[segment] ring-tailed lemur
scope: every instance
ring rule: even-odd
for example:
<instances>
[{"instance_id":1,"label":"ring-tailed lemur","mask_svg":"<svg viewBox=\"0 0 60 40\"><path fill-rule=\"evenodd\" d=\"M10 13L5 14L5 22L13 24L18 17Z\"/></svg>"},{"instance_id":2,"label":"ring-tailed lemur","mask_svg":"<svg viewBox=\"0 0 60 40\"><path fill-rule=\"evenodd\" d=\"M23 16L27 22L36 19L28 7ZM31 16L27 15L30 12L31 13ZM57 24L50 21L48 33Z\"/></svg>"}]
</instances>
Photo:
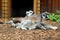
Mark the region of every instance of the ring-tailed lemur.
<instances>
[{"instance_id":1,"label":"ring-tailed lemur","mask_svg":"<svg viewBox=\"0 0 60 40\"><path fill-rule=\"evenodd\" d=\"M48 18L49 13L48 12L44 12L40 14L41 20L41 21L49 19Z\"/></svg>"},{"instance_id":2,"label":"ring-tailed lemur","mask_svg":"<svg viewBox=\"0 0 60 40\"><path fill-rule=\"evenodd\" d=\"M26 16L29 16L33 15L33 11L31 10L27 11L26 12Z\"/></svg>"},{"instance_id":3,"label":"ring-tailed lemur","mask_svg":"<svg viewBox=\"0 0 60 40\"><path fill-rule=\"evenodd\" d=\"M48 12L40 13L42 14L36 15L34 17L33 11L27 11L26 14L27 18L26 18L22 21L20 22L22 23L16 23L15 25L14 21L9 22L11 23L11 26L16 26L16 28L17 28L21 29L19 28L27 30L29 29L30 30L38 28L37 27L45 30L50 28L51 29L56 30L58 28L55 26L53 26L49 24L43 22L42 20L44 20L48 18ZM15 19L14 18L14 20L15 20Z\"/></svg>"}]
</instances>

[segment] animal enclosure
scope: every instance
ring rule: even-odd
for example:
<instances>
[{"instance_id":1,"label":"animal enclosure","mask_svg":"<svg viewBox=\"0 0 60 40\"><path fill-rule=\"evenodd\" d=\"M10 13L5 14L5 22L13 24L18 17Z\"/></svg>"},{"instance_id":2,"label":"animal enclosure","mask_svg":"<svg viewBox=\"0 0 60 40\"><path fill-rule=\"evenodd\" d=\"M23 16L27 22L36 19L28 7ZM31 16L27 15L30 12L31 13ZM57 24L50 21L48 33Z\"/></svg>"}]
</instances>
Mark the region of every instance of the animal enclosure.
<instances>
[{"instance_id":1,"label":"animal enclosure","mask_svg":"<svg viewBox=\"0 0 60 40\"><path fill-rule=\"evenodd\" d=\"M36 29L36 30L21 30L21 29L18 29L13 27L11 27L11 25L8 24L4 24L5 22L8 22L11 18L18 18L18 17L21 18L21 17L24 17L26 15L25 12L30 10L33 10L34 12L35 16L36 14L39 14L43 12L47 11L47 12L54 12L55 14L56 10L60 10L60 0L21 0L19 1L19 0L0 0L0 22L1 24L0 24L0 40L60 40L60 23L58 23L54 21L51 21L51 20L46 20L42 22L48 23L47 24L50 24L54 26L57 26L58 28L57 30L50 30L50 29L47 29L47 30ZM18 20L18 19L15 19ZM22 20L22 19L19 19ZM38 19L38 18L37 18ZM34 21L34 20L33 21ZM1 22L2 22L2 23Z\"/></svg>"}]
</instances>

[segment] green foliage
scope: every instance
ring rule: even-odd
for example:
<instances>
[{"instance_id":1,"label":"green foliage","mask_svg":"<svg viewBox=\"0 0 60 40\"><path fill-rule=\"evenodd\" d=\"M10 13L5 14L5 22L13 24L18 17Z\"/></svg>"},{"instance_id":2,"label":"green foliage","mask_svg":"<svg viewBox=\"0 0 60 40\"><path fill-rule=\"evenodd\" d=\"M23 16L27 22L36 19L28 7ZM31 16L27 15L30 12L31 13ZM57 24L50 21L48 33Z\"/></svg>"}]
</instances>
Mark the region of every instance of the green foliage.
<instances>
[{"instance_id":1,"label":"green foliage","mask_svg":"<svg viewBox=\"0 0 60 40\"><path fill-rule=\"evenodd\" d=\"M60 22L60 15L56 15L53 13L49 13L48 18L51 20L58 22Z\"/></svg>"}]
</instances>

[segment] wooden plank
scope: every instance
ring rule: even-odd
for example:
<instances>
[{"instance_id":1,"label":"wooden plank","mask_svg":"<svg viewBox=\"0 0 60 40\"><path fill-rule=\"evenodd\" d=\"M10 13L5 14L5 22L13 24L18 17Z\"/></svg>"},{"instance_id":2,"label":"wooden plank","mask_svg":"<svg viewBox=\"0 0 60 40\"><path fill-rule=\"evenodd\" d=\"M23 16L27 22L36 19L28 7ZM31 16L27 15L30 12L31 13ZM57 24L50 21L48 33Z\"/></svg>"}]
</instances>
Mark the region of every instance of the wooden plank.
<instances>
[{"instance_id":1,"label":"wooden plank","mask_svg":"<svg viewBox=\"0 0 60 40\"><path fill-rule=\"evenodd\" d=\"M52 11L55 12L56 12L57 9L58 11L58 0L52 0Z\"/></svg>"},{"instance_id":2,"label":"wooden plank","mask_svg":"<svg viewBox=\"0 0 60 40\"><path fill-rule=\"evenodd\" d=\"M48 0L48 12L52 12L52 1L50 0Z\"/></svg>"},{"instance_id":3,"label":"wooden plank","mask_svg":"<svg viewBox=\"0 0 60 40\"><path fill-rule=\"evenodd\" d=\"M41 9L40 7L41 11L42 12L48 11L47 10L47 0L41 0Z\"/></svg>"}]
</instances>

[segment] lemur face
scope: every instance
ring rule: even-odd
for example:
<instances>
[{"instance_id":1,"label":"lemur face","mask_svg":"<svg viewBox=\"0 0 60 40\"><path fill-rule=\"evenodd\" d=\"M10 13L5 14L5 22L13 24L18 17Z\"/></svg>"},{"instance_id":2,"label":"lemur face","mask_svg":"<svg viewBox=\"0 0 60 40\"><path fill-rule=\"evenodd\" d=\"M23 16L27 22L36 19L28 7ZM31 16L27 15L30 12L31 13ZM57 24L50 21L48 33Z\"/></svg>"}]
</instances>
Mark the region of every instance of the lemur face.
<instances>
[{"instance_id":1,"label":"lemur face","mask_svg":"<svg viewBox=\"0 0 60 40\"><path fill-rule=\"evenodd\" d=\"M33 15L33 11L31 10L27 11L26 10L26 15L29 16Z\"/></svg>"},{"instance_id":2,"label":"lemur face","mask_svg":"<svg viewBox=\"0 0 60 40\"><path fill-rule=\"evenodd\" d=\"M43 19L48 19L48 14L50 13L47 12L45 12L41 14Z\"/></svg>"}]
</instances>

